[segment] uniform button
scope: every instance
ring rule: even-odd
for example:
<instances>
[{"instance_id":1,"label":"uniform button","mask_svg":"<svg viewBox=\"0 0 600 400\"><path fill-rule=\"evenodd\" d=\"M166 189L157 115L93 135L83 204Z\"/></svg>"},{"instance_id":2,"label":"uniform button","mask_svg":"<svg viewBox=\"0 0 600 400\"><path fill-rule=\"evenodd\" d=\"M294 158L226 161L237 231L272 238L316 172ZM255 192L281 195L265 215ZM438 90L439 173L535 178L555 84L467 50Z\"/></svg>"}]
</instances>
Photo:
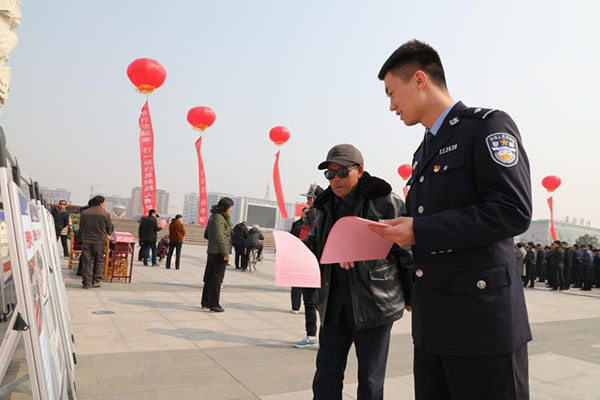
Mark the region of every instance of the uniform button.
<instances>
[{"instance_id":1,"label":"uniform button","mask_svg":"<svg viewBox=\"0 0 600 400\"><path fill-rule=\"evenodd\" d=\"M482 290L485 289L487 285L485 281L483 280L479 280L476 285L477 285L478 288Z\"/></svg>"},{"instance_id":2,"label":"uniform button","mask_svg":"<svg viewBox=\"0 0 600 400\"><path fill-rule=\"evenodd\" d=\"M425 179L424 176L422 176L419 178L419 182L422 183L423 183Z\"/></svg>"},{"instance_id":3,"label":"uniform button","mask_svg":"<svg viewBox=\"0 0 600 400\"><path fill-rule=\"evenodd\" d=\"M424 273L422 269L417 269L415 273L415 275L419 278L421 278L422 277Z\"/></svg>"},{"instance_id":4,"label":"uniform button","mask_svg":"<svg viewBox=\"0 0 600 400\"><path fill-rule=\"evenodd\" d=\"M440 254L444 254L446 252L442 250L442 251L437 252Z\"/></svg>"},{"instance_id":5,"label":"uniform button","mask_svg":"<svg viewBox=\"0 0 600 400\"><path fill-rule=\"evenodd\" d=\"M418 213L421 214L424 212L424 208L423 206L419 206L418 209Z\"/></svg>"},{"instance_id":6,"label":"uniform button","mask_svg":"<svg viewBox=\"0 0 600 400\"><path fill-rule=\"evenodd\" d=\"M450 249L446 251L446 253L450 253L454 250Z\"/></svg>"},{"instance_id":7,"label":"uniform button","mask_svg":"<svg viewBox=\"0 0 600 400\"><path fill-rule=\"evenodd\" d=\"M438 253L434 251L435 252L431 252L430 255L435 255Z\"/></svg>"},{"instance_id":8,"label":"uniform button","mask_svg":"<svg viewBox=\"0 0 600 400\"><path fill-rule=\"evenodd\" d=\"M445 171L448 169L448 165L445 165L443 168L444 172Z\"/></svg>"}]
</instances>

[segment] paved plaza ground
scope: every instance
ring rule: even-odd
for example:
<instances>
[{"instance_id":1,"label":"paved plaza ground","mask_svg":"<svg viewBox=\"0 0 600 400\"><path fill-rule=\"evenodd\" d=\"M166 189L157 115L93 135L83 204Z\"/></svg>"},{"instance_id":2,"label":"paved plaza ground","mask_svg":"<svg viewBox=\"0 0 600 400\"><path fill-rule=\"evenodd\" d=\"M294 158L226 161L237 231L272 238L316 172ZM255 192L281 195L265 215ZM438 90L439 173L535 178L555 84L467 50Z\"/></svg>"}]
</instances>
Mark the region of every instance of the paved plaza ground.
<instances>
[{"instance_id":1,"label":"paved plaza ground","mask_svg":"<svg viewBox=\"0 0 600 400\"><path fill-rule=\"evenodd\" d=\"M184 245L181 270L148 267L135 263L132 284L104 283L100 289L82 290L79 278L71 271L65 270L68 297L78 358L76 382L80 399L110 400L191 399L248 399L281 400L311 399L311 384L314 368L316 349L294 349L291 344L304 336L304 314L291 314L289 289L274 287L274 253L267 253L257 273L238 272L229 266L225 278L226 289L222 293L223 314L201 311L199 306L206 251L204 247ZM557 399L600 399L600 290L588 291L551 292L542 287L525 291L535 340L529 345L532 400ZM394 324L385 390L387 399L413 399L412 376L412 346L410 334L410 314ZM351 349L344 388L345 399L356 399L357 364ZM111 311L115 314L99 315L93 311Z\"/></svg>"}]
</instances>

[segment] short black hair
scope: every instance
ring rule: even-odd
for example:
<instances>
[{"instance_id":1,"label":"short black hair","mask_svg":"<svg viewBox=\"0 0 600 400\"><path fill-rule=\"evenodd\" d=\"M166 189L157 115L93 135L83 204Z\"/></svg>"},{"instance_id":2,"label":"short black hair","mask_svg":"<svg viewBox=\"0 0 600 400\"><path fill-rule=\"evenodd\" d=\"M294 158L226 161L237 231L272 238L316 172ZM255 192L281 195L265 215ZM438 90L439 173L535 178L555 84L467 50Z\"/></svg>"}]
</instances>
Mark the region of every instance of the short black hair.
<instances>
[{"instance_id":1,"label":"short black hair","mask_svg":"<svg viewBox=\"0 0 600 400\"><path fill-rule=\"evenodd\" d=\"M523 243L521 242L519 242L515 245L519 248L522 248L523 247Z\"/></svg>"},{"instance_id":2,"label":"short black hair","mask_svg":"<svg viewBox=\"0 0 600 400\"><path fill-rule=\"evenodd\" d=\"M179 219L183 217L182 216L181 214L177 214L175 217L175 219Z\"/></svg>"},{"instance_id":3,"label":"short black hair","mask_svg":"<svg viewBox=\"0 0 600 400\"><path fill-rule=\"evenodd\" d=\"M560 240L556 240L555 239L554 244L556 244L560 246L561 245L561 241Z\"/></svg>"},{"instance_id":4,"label":"short black hair","mask_svg":"<svg viewBox=\"0 0 600 400\"><path fill-rule=\"evenodd\" d=\"M104 197L100 195L96 195L91 199L89 200L88 205L91 206L97 206L105 202L105 198Z\"/></svg>"},{"instance_id":5,"label":"short black hair","mask_svg":"<svg viewBox=\"0 0 600 400\"><path fill-rule=\"evenodd\" d=\"M156 214L156 210L154 209L150 209L148 212L148 216L153 216L151 215Z\"/></svg>"},{"instance_id":6,"label":"short black hair","mask_svg":"<svg viewBox=\"0 0 600 400\"><path fill-rule=\"evenodd\" d=\"M379 80L384 80L387 73L391 71L395 73L406 81L418 70L422 70L440 87L447 88L444 71L440 57L436 50L428 44L416 39L413 39L405 43L395 50L382 66L378 76Z\"/></svg>"}]
</instances>

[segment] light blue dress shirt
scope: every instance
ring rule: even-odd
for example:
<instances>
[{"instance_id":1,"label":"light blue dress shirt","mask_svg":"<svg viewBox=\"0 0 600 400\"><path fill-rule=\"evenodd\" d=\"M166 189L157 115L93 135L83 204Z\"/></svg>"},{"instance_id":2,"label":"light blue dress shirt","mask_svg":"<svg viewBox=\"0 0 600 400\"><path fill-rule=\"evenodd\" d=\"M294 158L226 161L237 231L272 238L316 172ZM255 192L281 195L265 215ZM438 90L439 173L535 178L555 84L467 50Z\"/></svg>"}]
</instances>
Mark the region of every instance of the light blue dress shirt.
<instances>
[{"instance_id":1,"label":"light blue dress shirt","mask_svg":"<svg viewBox=\"0 0 600 400\"><path fill-rule=\"evenodd\" d=\"M457 104L455 103L445 109L438 117L429 131L435 136L436 136L444 120L453 107Z\"/></svg>"}]
</instances>

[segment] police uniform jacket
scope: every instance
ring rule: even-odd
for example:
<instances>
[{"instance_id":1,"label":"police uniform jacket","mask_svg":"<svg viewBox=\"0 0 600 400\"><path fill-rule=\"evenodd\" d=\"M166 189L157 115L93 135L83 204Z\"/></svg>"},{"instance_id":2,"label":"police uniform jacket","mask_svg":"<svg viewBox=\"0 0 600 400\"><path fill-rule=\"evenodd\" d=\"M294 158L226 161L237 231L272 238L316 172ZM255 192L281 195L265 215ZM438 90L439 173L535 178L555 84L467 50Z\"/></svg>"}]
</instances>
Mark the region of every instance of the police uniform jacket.
<instances>
[{"instance_id":1,"label":"police uniform jacket","mask_svg":"<svg viewBox=\"0 0 600 400\"><path fill-rule=\"evenodd\" d=\"M321 287L318 291L318 308L322 324L332 319L327 315L329 302L344 303L344 317L348 312L347 323L351 329L358 330L380 326L390 323L402 317L405 304L410 304L412 284L412 256L409 250L394 245L386 259L379 260L355 262L355 267L348 271L342 270L347 281L335 289L340 298L335 298L332 292L333 275L341 270L340 264L321 264ZM405 210L402 200L391 191L391 186L386 182L364 172L357 186L351 215L375 221L399 217ZM328 236L335 222L335 207L336 197L330 186L315 199L316 219L313 228L304 242L320 260Z\"/></svg>"},{"instance_id":2,"label":"police uniform jacket","mask_svg":"<svg viewBox=\"0 0 600 400\"><path fill-rule=\"evenodd\" d=\"M412 303L413 309L412 328L415 345L424 352L443 355L480 356L507 354L515 351L531 340L531 335L520 275L514 254L513 237L527 230L532 216L530 173L529 164L517 127L509 115L501 111L478 108L469 108L459 102L449 112L426 152L425 140L414 154L413 171L407 196L407 213L413 218L415 243L413 247L415 278Z\"/></svg>"}]
</instances>

